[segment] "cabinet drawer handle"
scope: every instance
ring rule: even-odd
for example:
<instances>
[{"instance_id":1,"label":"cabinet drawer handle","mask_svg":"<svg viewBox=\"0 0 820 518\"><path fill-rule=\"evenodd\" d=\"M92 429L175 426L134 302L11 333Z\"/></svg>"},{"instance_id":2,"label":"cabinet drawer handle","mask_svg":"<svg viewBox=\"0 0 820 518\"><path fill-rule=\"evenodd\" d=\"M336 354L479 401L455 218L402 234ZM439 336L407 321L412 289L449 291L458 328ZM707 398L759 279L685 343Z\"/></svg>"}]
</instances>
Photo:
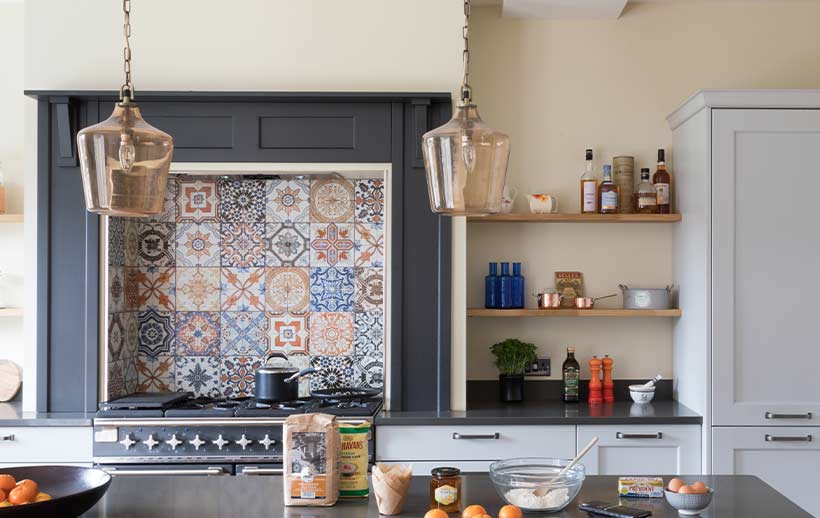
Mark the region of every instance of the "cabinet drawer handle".
<instances>
[{"instance_id":1,"label":"cabinet drawer handle","mask_svg":"<svg viewBox=\"0 0 820 518\"><path fill-rule=\"evenodd\" d=\"M653 434L626 433L625 433L617 432L616 435L616 439L662 439L663 435L662 432L657 432Z\"/></svg>"},{"instance_id":2,"label":"cabinet drawer handle","mask_svg":"<svg viewBox=\"0 0 820 518\"><path fill-rule=\"evenodd\" d=\"M803 414L778 414L770 412L765 412L765 419L808 419L808 420L812 419L812 413L808 412Z\"/></svg>"},{"instance_id":3,"label":"cabinet drawer handle","mask_svg":"<svg viewBox=\"0 0 820 518\"><path fill-rule=\"evenodd\" d=\"M461 434L455 431L452 435L453 440L496 440L500 438L500 433L496 432L492 434Z\"/></svg>"},{"instance_id":4,"label":"cabinet drawer handle","mask_svg":"<svg viewBox=\"0 0 820 518\"><path fill-rule=\"evenodd\" d=\"M238 473L241 475L255 476L270 475L282 475L284 471L283 468L269 468L249 467L245 467Z\"/></svg>"},{"instance_id":5,"label":"cabinet drawer handle","mask_svg":"<svg viewBox=\"0 0 820 518\"><path fill-rule=\"evenodd\" d=\"M15 437L12 433L11 435L4 436L0 436L0 442L10 442L15 441Z\"/></svg>"},{"instance_id":6,"label":"cabinet drawer handle","mask_svg":"<svg viewBox=\"0 0 820 518\"><path fill-rule=\"evenodd\" d=\"M773 436L766 433L765 438L765 442L812 442L812 435L800 436Z\"/></svg>"}]
</instances>

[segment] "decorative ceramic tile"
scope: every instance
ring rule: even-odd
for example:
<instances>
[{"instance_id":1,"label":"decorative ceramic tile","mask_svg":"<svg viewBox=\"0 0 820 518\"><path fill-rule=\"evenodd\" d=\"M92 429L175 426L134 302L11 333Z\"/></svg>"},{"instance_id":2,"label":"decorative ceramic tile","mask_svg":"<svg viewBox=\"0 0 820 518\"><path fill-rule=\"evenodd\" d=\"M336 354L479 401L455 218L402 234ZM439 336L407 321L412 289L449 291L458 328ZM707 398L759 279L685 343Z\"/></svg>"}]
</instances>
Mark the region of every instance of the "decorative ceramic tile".
<instances>
[{"instance_id":1,"label":"decorative ceramic tile","mask_svg":"<svg viewBox=\"0 0 820 518\"><path fill-rule=\"evenodd\" d=\"M168 179L163 201L163 207L161 213L150 218L152 221L163 222L176 222L177 218L177 206L176 204L178 188L179 187L178 178L174 176L170 176Z\"/></svg>"},{"instance_id":2,"label":"decorative ceramic tile","mask_svg":"<svg viewBox=\"0 0 820 518\"><path fill-rule=\"evenodd\" d=\"M356 180L355 191L355 219L358 222L375 223L384 223L384 185L382 180L377 179Z\"/></svg>"},{"instance_id":3,"label":"decorative ceramic tile","mask_svg":"<svg viewBox=\"0 0 820 518\"><path fill-rule=\"evenodd\" d=\"M266 275L266 291L265 298L268 311L275 313L302 313L308 310L309 300L309 290L310 280L308 268L297 268L284 267L280 268L268 268Z\"/></svg>"},{"instance_id":4,"label":"decorative ceramic tile","mask_svg":"<svg viewBox=\"0 0 820 518\"><path fill-rule=\"evenodd\" d=\"M290 355L304 355L308 353L309 341L309 314L271 314L269 317L270 322L269 327L269 336L270 334L269 346L270 352L280 352Z\"/></svg>"},{"instance_id":5,"label":"decorative ceramic tile","mask_svg":"<svg viewBox=\"0 0 820 518\"><path fill-rule=\"evenodd\" d=\"M149 309L166 310L174 311L175 306L175 268L146 267L137 269L138 292L139 310Z\"/></svg>"},{"instance_id":6,"label":"decorative ceramic tile","mask_svg":"<svg viewBox=\"0 0 820 518\"><path fill-rule=\"evenodd\" d=\"M311 228L311 255L310 262L311 266L354 266L354 256L353 225L342 223L312 223Z\"/></svg>"},{"instance_id":7,"label":"decorative ceramic tile","mask_svg":"<svg viewBox=\"0 0 820 518\"><path fill-rule=\"evenodd\" d=\"M334 312L341 311L354 311L354 268L310 268L310 311L317 311Z\"/></svg>"},{"instance_id":8,"label":"decorative ceramic tile","mask_svg":"<svg viewBox=\"0 0 820 518\"><path fill-rule=\"evenodd\" d=\"M174 386L176 391L191 391L197 396L205 396L218 397L222 395L220 388L220 363L221 357L215 356L176 356L174 368Z\"/></svg>"},{"instance_id":9,"label":"decorative ceramic tile","mask_svg":"<svg viewBox=\"0 0 820 518\"><path fill-rule=\"evenodd\" d=\"M310 206L311 222L352 222L354 214L354 189L352 181L344 179L324 179L311 181L310 198Z\"/></svg>"},{"instance_id":10,"label":"decorative ceramic tile","mask_svg":"<svg viewBox=\"0 0 820 518\"><path fill-rule=\"evenodd\" d=\"M108 266L125 266L125 219L118 217L110 217L108 220Z\"/></svg>"},{"instance_id":11,"label":"decorative ceramic tile","mask_svg":"<svg viewBox=\"0 0 820 518\"><path fill-rule=\"evenodd\" d=\"M368 223L357 223L355 226L355 266L360 267L384 267L384 228L382 224Z\"/></svg>"},{"instance_id":12,"label":"decorative ceramic tile","mask_svg":"<svg viewBox=\"0 0 820 518\"><path fill-rule=\"evenodd\" d=\"M124 367L125 361L123 360L116 360L118 361L109 362L108 367L107 394L108 399L114 399L126 395Z\"/></svg>"},{"instance_id":13,"label":"decorative ceramic tile","mask_svg":"<svg viewBox=\"0 0 820 518\"><path fill-rule=\"evenodd\" d=\"M108 313L120 312L125 310L125 293L124 270L122 267L111 266L108 270Z\"/></svg>"},{"instance_id":14,"label":"decorative ceramic tile","mask_svg":"<svg viewBox=\"0 0 820 518\"><path fill-rule=\"evenodd\" d=\"M249 355L260 356L266 353L268 342L268 319L266 314L262 312L221 312L221 351L223 355Z\"/></svg>"},{"instance_id":15,"label":"decorative ceramic tile","mask_svg":"<svg viewBox=\"0 0 820 518\"><path fill-rule=\"evenodd\" d=\"M173 266L175 263L175 224L169 223L141 222L139 225L139 239L138 260L139 266Z\"/></svg>"},{"instance_id":16,"label":"decorative ceramic tile","mask_svg":"<svg viewBox=\"0 0 820 518\"><path fill-rule=\"evenodd\" d=\"M220 268L177 268L176 275L176 310L181 311L218 311L220 307Z\"/></svg>"},{"instance_id":17,"label":"decorative ceramic tile","mask_svg":"<svg viewBox=\"0 0 820 518\"><path fill-rule=\"evenodd\" d=\"M357 312L383 309L384 301L384 282L383 269L377 268L355 268L355 279L356 283L355 292L355 310Z\"/></svg>"},{"instance_id":18,"label":"decorative ceramic tile","mask_svg":"<svg viewBox=\"0 0 820 518\"><path fill-rule=\"evenodd\" d=\"M167 355L162 355L155 357L138 357L136 360L136 366L138 374L138 380L137 391L142 392L168 392L174 390L174 367L175 361L173 356Z\"/></svg>"},{"instance_id":19,"label":"decorative ceramic tile","mask_svg":"<svg viewBox=\"0 0 820 518\"><path fill-rule=\"evenodd\" d=\"M265 252L263 247L265 238L265 223L221 223L221 266L244 267L265 266Z\"/></svg>"},{"instance_id":20,"label":"decorative ceramic tile","mask_svg":"<svg viewBox=\"0 0 820 518\"><path fill-rule=\"evenodd\" d=\"M222 311L264 311L265 285L265 268L221 268Z\"/></svg>"},{"instance_id":21,"label":"decorative ceramic tile","mask_svg":"<svg viewBox=\"0 0 820 518\"><path fill-rule=\"evenodd\" d=\"M188 222L176 224L176 266L209 266L218 267L220 263L220 229L218 223L193 223Z\"/></svg>"},{"instance_id":22,"label":"decorative ceramic tile","mask_svg":"<svg viewBox=\"0 0 820 518\"><path fill-rule=\"evenodd\" d=\"M136 358L124 360L124 376L125 388L127 395L135 392L138 385L138 375L136 362Z\"/></svg>"},{"instance_id":23,"label":"decorative ceramic tile","mask_svg":"<svg viewBox=\"0 0 820 518\"><path fill-rule=\"evenodd\" d=\"M219 203L218 180L211 178L203 179L181 178L178 183L177 206L177 222L194 222L217 221L219 216Z\"/></svg>"},{"instance_id":24,"label":"decorative ceramic tile","mask_svg":"<svg viewBox=\"0 0 820 518\"><path fill-rule=\"evenodd\" d=\"M124 225L125 239L124 237L125 257L125 266L134 267L139 265L140 237L139 228L140 230L140 222L130 219L125 221Z\"/></svg>"},{"instance_id":25,"label":"decorative ceramic tile","mask_svg":"<svg viewBox=\"0 0 820 518\"><path fill-rule=\"evenodd\" d=\"M123 358L122 354L125 347L125 331L121 317L121 314L117 313L108 316L108 338L107 342L108 352L108 361L115 361Z\"/></svg>"},{"instance_id":26,"label":"decorative ceramic tile","mask_svg":"<svg viewBox=\"0 0 820 518\"><path fill-rule=\"evenodd\" d=\"M138 335L139 345L138 349L141 356L156 356L162 354L173 354L175 333L174 324L174 313L170 312L160 312L153 310L147 311L143 311L138 314Z\"/></svg>"},{"instance_id":27,"label":"decorative ceramic tile","mask_svg":"<svg viewBox=\"0 0 820 518\"><path fill-rule=\"evenodd\" d=\"M239 222L252 223L265 221L265 213L266 197L264 180L242 180L222 180L220 187L220 207L222 222Z\"/></svg>"},{"instance_id":28,"label":"decorative ceramic tile","mask_svg":"<svg viewBox=\"0 0 820 518\"><path fill-rule=\"evenodd\" d=\"M301 370L310 367L310 357L305 355L289 355L289 361L294 368ZM299 377L299 397L310 397L310 379L314 375Z\"/></svg>"},{"instance_id":29,"label":"decorative ceramic tile","mask_svg":"<svg viewBox=\"0 0 820 518\"><path fill-rule=\"evenodd\" d=\"M176 356L216 356L220 354L220 314L216 312L177 312L176 317L176 331L175 352Z\"/></svg>"},{"instance_id":30,"label":"decorative ceramic tile","mask_svg":"<svg viewBox=\"0 0 820 518\"><path fill-rule=\"evenodd\" d=\"M123 269L124 285L124 309L127 311L134 311L140 309L140 299L139 295L140 291L140 282L142 275L139 268L127 267Z\"/></svg>"},{"instance_id":31,"label":"decorative ceramic tile","mask_svg":"<svg viewBox=\"0 0 820 518\"><path fill-rule=\"evenodd\" d=\"M224 356L222 362L220 380L223 390L223 394L227 397L243 397L253 395L254 391L254 372L261 366L262 360L260 356Z\"/></svg>"},{"instance_id":32,"label":"decorative ceramic tile","mask_svg":"<svg viewBox=\"0 0 820 518\"><path fill-rule=\"evenodd\" d=\"M351 386L354 380L354 370L352 357L348 356L311 356L310 365L312 367L321 369L321 375L311 375L310 386L311 390L315 390L327 388L334 388L347 387Z\"/></svg>"},{"instance_id":33,"label":"decorative ceramic tile","mask_svg":"<svg viewBox=\"0 0 820 518\"><path fill-rule=\"evenodd\" d=\"M310 223L268 223L266 227L265 248L266 265L270 267L293 266L310 266Z\"/></svg>"},{"instance_id":34,"label":"decorative ceramic tile","mask_svg":"<svg viewBox=\"0 0 820 518\"><path fill-rule=\"evenodd\" d=\"M138 314L134 312L129 312L127 313L122 313L121 316L123 323L123 327L125 331L124 340L124 348L122 352L122 357L127 358L134 358L138 355L139 343L139 323Z\"/></svg>"},{"instance_id":35,"label":"decorative ceramic tile","mask_svg":"<svg viewBox=\"0 0 820 518\"><path fill-rule=\"evenodd\" d=\"M346 312L312 312L310 320L310 343L309 350L312 355L321 355L332 356L349 355L353 353L354 345L354 314Z\"/></svg>"},{"instance_id":36,"label":"decorative ceramic tile","mask_svg":"<svg viewBox=\"0 0 820 518\"><path fill-rule=\"evenodd\" d=\"M307 180L296 179L292 180L284 179L266 181L266 217L268 222L283 222L287 223L298 222L310 222L310 186Z\"/></svg>"},{"instance_id":37,"label":"decorative ceramic tile","mask_svg":"<svg viewBox=\"0 0 820 518\"><path fill-rule=\"evenodd\" d=\"M384 317L382 312L378 311L355 313L355 350L353 354L357 360L369 357L384 360Z\"/></svg>"},{"instance_id":38,"label":"decorative ceramic tile","mask_svg":"<svg viewBox=\"0 0 820 518\"><path fill-rule=\"evenodd\" d=\"M383 390L384 386L384 357L365 357L354 361L354 374L353 385L359 387L377 389Z\"/></svg>"}]
</instances>

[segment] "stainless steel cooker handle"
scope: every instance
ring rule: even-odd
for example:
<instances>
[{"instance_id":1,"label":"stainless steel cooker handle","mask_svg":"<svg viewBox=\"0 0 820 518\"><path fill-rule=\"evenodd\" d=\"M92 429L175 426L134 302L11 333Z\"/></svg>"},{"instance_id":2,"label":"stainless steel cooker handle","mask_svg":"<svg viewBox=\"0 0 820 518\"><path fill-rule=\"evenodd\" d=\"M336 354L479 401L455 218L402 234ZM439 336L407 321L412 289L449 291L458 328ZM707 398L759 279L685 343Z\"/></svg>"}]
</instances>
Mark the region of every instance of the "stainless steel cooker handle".
<instances>
[{"instance_id":1,"label":"stainless steel cooker handle","mask_svg":"<svg viewBox=\"0 0 820 518\"><path fill-rule=\"evenodd\" d=\"M626 433L625 433L617 432L616 435L616 439L662 439L663 435L662 432L657 432L653 434Z\"/></svg>"},{"instance_id":2,"label":"stainless steel cooker handle","mask_svg":"<svg viewBox=\"0 0 820 518\"><path fill-rule=\"evenodd\" d=\"M225 476L227 474L223 468L215 467L210 467L202 469L180 469L176 470L170 469L144 469L146 470L134 469L102 468L104 471L113 476Z\"/></svg>"},{"instance_id":3,"label":"stainless steel cooker handle","mask_svg":"<svg viewBox=\"0 0 820 518\"><path fill-rule=\"evenodd\" d=\"M765 419L812 419L812 413L808 412L801 414L777 414L779 413L765 412Z\"/></svg>"},{"instance_id":4,"label":"stainless steel cooker handle","mask_svg":"<svg viewBox=\"0 0 820 518\"><path fill-rule=\"evenodd\" d=\"M812 435L800 436L773 436L766 433L765 438L765 442L812 442L813 438Z\"/></svg>"},{"instance_id":5,"label":"stainless steel cooker handle","mask_svg":"<svg viewBox=\"0 0 820 518\"><path fill-rule=\"evenodd\" d=\"M266 475L283 475L283 468L269 468L249 467L245 467L238 473L241 475L257 476Z\"/></svg>"},{"instance_id":6,"label":"stainless steel cooker handle","mask_svg":"<svg viewBox=\"0 0 820 518\"><path fill-rule=\"evenodd\" d=\"M15 436L12 434L5 436L0 436L0 442L10 442L15 441Z\"/></svg>"},{"instance_id":7,"label":"stainless steel cooker handle","mask_svg":"<svg viewBox=\"0 0 820 518\"><path fill-rule=\"evenodd\" d=\"M461 434L455 431L452 435L453 440L496 440L500 438L500 433L496 432L492 434Z\"/></svg>"}]
</instances>

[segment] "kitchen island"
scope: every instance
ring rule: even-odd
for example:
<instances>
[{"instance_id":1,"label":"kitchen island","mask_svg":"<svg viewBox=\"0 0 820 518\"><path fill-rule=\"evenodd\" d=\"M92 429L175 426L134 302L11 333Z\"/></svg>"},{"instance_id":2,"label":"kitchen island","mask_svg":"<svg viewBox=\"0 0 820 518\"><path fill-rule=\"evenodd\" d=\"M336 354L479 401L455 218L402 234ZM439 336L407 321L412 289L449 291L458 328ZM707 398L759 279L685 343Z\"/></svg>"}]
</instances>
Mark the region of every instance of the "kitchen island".
<instances>
[{"instance_id":1,"label":"kitchen island","mask_svg":"<svg viewBox=\"0 0 820 518\"><path fill-rule=\"evenodd\" d=\"M283 507L282 477L166 477L146 476L115 478L103 499L84 516L88 518L166 517L183 518L223 517L350 518L379 518L375 496L367 500L341 501L333 507ZM755 476L704 476L693 475L683 477L688 480L702 480L715 489L712 505L700 516L706 518L799 518L812 516ZM617 476L588 476L576 499L562 512L549 515L526 515L531 516L573 517L586 518L587 514L577 509L578 502L592 500L617 501ZM464 504L482 504L494 517L503 503L486 475L473 474L463 476ZM401 517L421 518L428 509L429 477L414 477ZM624 499L621 504L651 510L653 518L677 518L679 514L662 499ZM673 476L664 476L665 481Z\"/></svg>"}]
</instances>

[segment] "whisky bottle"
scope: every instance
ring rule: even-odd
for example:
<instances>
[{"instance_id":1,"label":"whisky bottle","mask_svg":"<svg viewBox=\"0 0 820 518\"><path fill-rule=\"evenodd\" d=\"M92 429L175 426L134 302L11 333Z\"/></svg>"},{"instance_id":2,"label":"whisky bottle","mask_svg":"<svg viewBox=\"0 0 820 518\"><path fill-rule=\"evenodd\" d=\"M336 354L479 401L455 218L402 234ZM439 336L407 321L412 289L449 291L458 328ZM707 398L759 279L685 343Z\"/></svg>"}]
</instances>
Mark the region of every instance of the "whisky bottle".
<instances>
[{"instance_id":1,"label":"whisky bottle","mask_svg":"<svg viewBox=\"0 0 820 518\"><path fill-rule=\"evenodd\" d=\"M603 166L603 176L604 178L599 187L599 212L603 214L612 214L618 212L619 196L618 186L612 180L612 171L610 163Z\"/></svg>"},{"instance_id":2,"label":"whisky bottle","mask_svg":"<svg viewBox=\"0 0 820 518\"><path fill-rule=\"evenodd\" d=\"M637 190L637 212L643 214L653 214L658 212L656 187L649 181L650 173L649 168L641 168L641 180Z\"/></svg>"},{"instance_id":3,"label":"whisky bottle","mask_svg":"<svg viewBox=\"0 0 820 518\"><path fill-rule=\"evenodd\" d=\"M592 149L586 149L585 154L585 170L580 180L581 208L581 212L585 214L597 213L597 193L598 181L593 172L593 153Z\"/></svg>"},{"instance_id":4,"label":"whisky bottle","mask_svg":"<svg viewBox=\"0 0 820 518\"><path fill-rule=\"evenodd\" d=\"M658 149L658 156L657 169L653 176L652 181L656 189L657 194L656 198L659 213L666 214L670 213L671 187L671 174L666 170L665 161L665 153L664 149Z\"/></svg>"},{"instance_id":5,"label":"whisky bottle","mask_svg":"<svg viewBox=\"0 0 820 518\"><path fill-rule=\"evenodd\" d=\"M575 358L575 348L570 346L567 350L567 357L563 363L562 372L563 402L577 402L580 400L579 393L580 367L578 362Z\"/></svg>"}]
</instances>

